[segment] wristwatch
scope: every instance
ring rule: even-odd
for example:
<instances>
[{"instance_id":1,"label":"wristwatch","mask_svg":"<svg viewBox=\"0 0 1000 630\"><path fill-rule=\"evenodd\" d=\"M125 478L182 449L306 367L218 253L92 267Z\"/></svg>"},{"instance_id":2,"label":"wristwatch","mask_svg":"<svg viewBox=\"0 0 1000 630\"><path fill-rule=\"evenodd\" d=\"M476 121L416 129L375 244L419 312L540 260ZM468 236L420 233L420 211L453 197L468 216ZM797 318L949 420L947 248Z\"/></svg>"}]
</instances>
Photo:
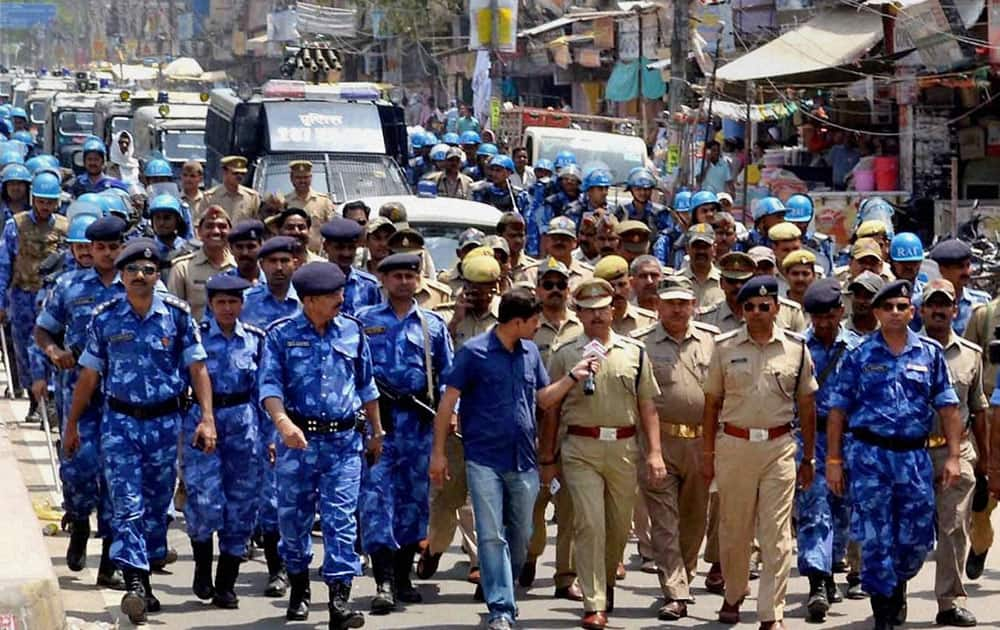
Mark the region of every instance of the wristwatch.
<instances>
[{"instance_id":1,"label":"wristwatch","mask_svg":"<svg viewBox=\"0 0 1000 630\"><path fill-rule=\"evenodd\" d=\"M814 458L808 458L810 459L805 459L804 458L803 463L807 463L808 462L810 466L815 467L816 463L816 459Z\"/></svg>"}]
</instances>

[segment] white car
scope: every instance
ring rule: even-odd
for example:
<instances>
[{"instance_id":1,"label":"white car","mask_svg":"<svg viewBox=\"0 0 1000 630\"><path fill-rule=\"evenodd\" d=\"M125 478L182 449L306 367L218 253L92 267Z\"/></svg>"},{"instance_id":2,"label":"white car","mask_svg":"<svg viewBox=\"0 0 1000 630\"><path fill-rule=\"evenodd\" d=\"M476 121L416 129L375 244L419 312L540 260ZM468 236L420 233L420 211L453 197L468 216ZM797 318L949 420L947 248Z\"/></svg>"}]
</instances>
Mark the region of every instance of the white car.
<instances>
[{"instance_id":1,"label":"white car","mask_svg":"<svg viewBox=\"0 0 1000 630\"><path fill-rule=\"evenodd\" d=\"M451 269L457 259L458 237L465 229L472 227L479 229L487 235L494 234L502 213L492 206L478 202L444 197L421 197L409 195L389 196L368 197L360 199L371 209L370 219L378 215L379 207L388 202L399 202L406 209L407 220L411 227L421 233L425 239L425 246L430 253L437 271Z\"/></svg>"}]
</instances>

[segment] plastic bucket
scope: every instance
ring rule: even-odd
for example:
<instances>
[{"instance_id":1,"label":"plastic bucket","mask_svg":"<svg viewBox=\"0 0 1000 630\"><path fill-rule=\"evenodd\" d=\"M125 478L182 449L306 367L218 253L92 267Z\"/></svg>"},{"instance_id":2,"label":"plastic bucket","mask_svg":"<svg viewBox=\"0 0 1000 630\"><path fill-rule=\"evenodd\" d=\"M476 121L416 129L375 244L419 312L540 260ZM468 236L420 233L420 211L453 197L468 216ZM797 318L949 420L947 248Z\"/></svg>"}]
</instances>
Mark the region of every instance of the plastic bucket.
<instances>
[{"instance_id":1,"label":"plastic bucket","mask_svg":"<svg viewBox=\"0 0 1000 630\"><path fill-rule=\"evenodd\" d=\"M895 156L883 156L874 158L875 190L882 191L892 191L897 190L898 184L898 158Z\"/></svg>"},{"instance_id":2,"label":"plastic bucket","mask_svg":"<svg viewBox=\"0 0 1000 630\"><path fill-rule=\"evenodd\" d=\"M859 170L854 172L854 186L856 191L865 192L869 192L875 190L875 172L867 170Z\"/></svg>"}]
</instances>

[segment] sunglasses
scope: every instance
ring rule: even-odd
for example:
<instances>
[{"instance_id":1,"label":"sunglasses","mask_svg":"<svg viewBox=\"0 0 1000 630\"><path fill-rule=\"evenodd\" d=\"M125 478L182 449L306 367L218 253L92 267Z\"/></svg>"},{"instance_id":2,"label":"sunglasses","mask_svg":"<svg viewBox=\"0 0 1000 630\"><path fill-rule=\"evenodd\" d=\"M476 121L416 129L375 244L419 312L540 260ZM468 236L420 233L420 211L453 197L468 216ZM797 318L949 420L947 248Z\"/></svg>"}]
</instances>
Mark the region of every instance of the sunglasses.
<instances>
[{"instance_id":1,"label":"sunglasses","mask_svg":"<svg viewBox=\"0 0 1000 630\"><path fill-rule=\"evenodd\" d=\"M772 304L768 303L752 304L754 303L745 303L743 306L743 312L751 312L758 311L756 312L766 313L771 311Z\"/></svg>"},{"instance_id":2,"label":"sunglasses","mask_svg":"<svg viewBox=\"0 0 1000 630\"><path fill-rule=\"evenodd\" d=\"M541 285L543 289L549 291L557 289L560 290L564 290L568 288L568 282L564 281L543 281Z\"/></svg>"},{"instance_id":3,"label":"sunglasses","mask_svg":"<svg viewBox=\"0 0 1000 630\"><path fill-rule=\"evenodd\" d=\"M889 312L893 311L902 313L908 311L912 306L908 303L885 303L879 306L880 309Z\"/></svg>"},{"instance_id":4,"label":"sunglasses","mask_svg":"<svg viewBox=\"0 0 1000 630\"><path fill-rule=\"evenodd\" d=\"M133 263L125 265L125 271L133 274L137 274L141 273L148 276L157 273L157 267L153 265L142 265Z\"/></svg>"}]
</instances>

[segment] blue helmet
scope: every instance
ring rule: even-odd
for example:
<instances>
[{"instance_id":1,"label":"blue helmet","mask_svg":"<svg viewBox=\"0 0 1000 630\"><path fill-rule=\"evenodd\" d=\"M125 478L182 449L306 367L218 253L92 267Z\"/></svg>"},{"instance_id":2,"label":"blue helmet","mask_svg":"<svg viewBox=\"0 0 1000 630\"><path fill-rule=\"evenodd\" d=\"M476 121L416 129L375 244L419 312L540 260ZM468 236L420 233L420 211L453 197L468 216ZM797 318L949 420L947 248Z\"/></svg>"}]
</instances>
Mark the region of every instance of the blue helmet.
<instances>
[{"instance_id":1,"label":"blue helmet","mask_svg":"<svg viewBox=\"0 0 1000 630\"><path fill-rule=\"evenodd\" d=\"M143 171L143 175L146 177L166 177L173 178L173 173L170 164L165 159L159 158L155 158L148 161L145 165Z\"/></svg>"},{"instance_id":2,"label":"blue helmet","mask_svg":"<svg viewBox=\"0 0 1000 630\"><path fill-rule=\"evenodd\" d=\"M508 172L513 173L515 169L513 161L509 155L499 154L492 157L489 163L489 166L497 166L505 168Z\"/></svg>"},{"instance_id":3,"label":"blue helmet","mask_svg":"<svg viewBox=\"0 0 1000 630\"><path fill-rule=\"evenodd\" d=\"M898 262L916 262L924 260L924 251L921 240L916 234L909 232L904 232L898 234L892 238L890 245L890 260Z\"/></svg>"},{"instance_id":4,"label":"blue helmet","mask_svg":"<svg viewBox=\"0 0 1000 630\"><path fill-rule=\"evenodd\" d=\"M814 206L813 202L809 196L804 194L792 194L784 204L786 209L785 220L789 222L794 222L805 223L812 220L814 212Z\"/></svg>"},{"instance_id":5,"label":"blue helmet","mask_svg":"<svg viewBox=\"0 0 1000 630\"><path fill-rule=\"evenodd\" d=\"M481 144L482 141L479 133L475 131L470 130L461 133L459 137L459 143L463 145L476 145Z\"/></svg>"},{"instance_id":6,"label":"blue helmet","mask_svg":"<svg viewBox=\"0 0 1000 630\"><path fill-rule=\"evenodd\" d=\"M554 165L552 161L544 158L539 158L533 166L533 170L546 170L552 172L554 169Z\"/></svg>"},{"instance_id":7,"label":"blue helmet","mask_svg":"<svg viewBox=\"0 0 1000 630\"><path fill-rule=\"evenodd\" d=\"M171 212L176 214L179 218L183 219L180 202L176 197L168 194L161 194L153 198L149 203L148 210L151 215L156 212Z\"/></svg>"},{"instance_id":8,"label":"blue helmet","mask_svg":"<svg viewBox=\"0 0 1000 630\"><path fill-rule=\"evenodd\" d=\"M24 163L33 174L43 168L59 168L60 165L58 159L54 156L47 154L40 155L36 155Z\"/></svg>"},{"instance_id":9,"label":"blue helmet","mask_svg":"<svg viewBox=\"0 0 1000 630\"><path fill-rule=\"evenodd\" d=\"M14 163L6 166L0 172L0 184L5 184L9 182L16 181L30 183L32 179L32 172L24 165Z\"/></svg>"},{"instance_id":10,"label":"blue helmet","mask_svg":"<svg viewBox=\"0 0 1000 630\"><path fill-rule=\"evenodd\" d=\"M581 188L584 192L595 187L610 187L612 184L612 179L610 173L602 169L594 169L587 174L583 180Z\"/></svg>"},{"instance_id":11,"label":"blue helmet","mask_svg":"<svg viewBox=\"0 0 1000 630\"><path fill-rule=\"evenodd\" d=\"M31 186L31 193L33 197L48 199L60 199L62 191L60 179L55 174L48 172L40 172L34 176Z\"/></svg>"},{"instance_id":12,"label":"blue helmet","mask_svg":"<svg viewBox=\"0 0 1000 630\"><path fill-rule=\"evenodd\" d=\"M11 106L7 104L0 104L0 118L10 117Z\"/></svg>"},{"instance_id":13,"label":"blue helmet","mask_svg":"<svg viewBox=\"0 0 1000 630\"><path fill-rule=\"evenodd\" d=\"M107 199L102 207L106 208L106 213L115 214L127 220L131 214L129 208L126 203L127 193L123 196L116 192L112 192L117 189L110 189L99 194L100 197Z\"/></svg>"},{"instance_id":14,"label":"blue helmet","mask_svg":"<svg viewBox=\"0 0 1000 630\"><path fill-rule=\"evenodd\" d=\"M755 222L760 219L766 216L786 213L786 208L779 198L771 196L759 200L757 204L753 209L753 218Z\"/></svg>"},{"instance_id":15,"label":"blue helmet","mask_svg":"<svg viewBox=\"0 0 1000 630\"><path fill-rule=\"evenodd\" d=\"M706 190L702 190L691 195L690 202L690 206L692 211L702 205L714 205L716 210L721 209L716 193Z\"/></svg>"},{"instance_id":16,"label":"blue helmet","mask_svg":"<svg viewBox=\"0 0 1000 630\"><path fill-rule=\"evenodd\" d=\"M82 148L82 153L85 158L88 153L99 153L102 157L106 157L107 151L104 144L100 139L92 138L85 141Z\"/></svg>"},{"instance_id":17,"label":"blue helmet","mask_svg":"<svg viewBox=\"0 0 1000 630\"><path fill-rule=\"evenodd\" d=\"M429 131L424 131L424 147L430 147L441 142L438 138L434 133Z\"/></svg>"},{"instance_id":18,"label":"blue helmet","mask_svg":"<svg viewBox=\"0 0 1000 630\"><path fill-rule=\"evenodd\" d=\"M564 150L557 153L553 163L556 171L558 171L570 164L576 164L577 162L575 154L568 150Z\"/></svg>"},{"instance_id":19,"label":"blue helmet","mask_svg":"<svg viewBox=\"0 0 1000 630\"><path fill-rule=\"evenodd\" d=\"M446 144L452 146L456 146L461 144L461 139L458 133L452 132L448 132L443 135L442 140Z\"/></svg>"},{"instance_id":20,"label":"blue helmet","mask_svg":"<svg viewBox=\"0 0 1000 630\"><path fill-rule=\"evenodd\" d=\"M655 176L648 169L640 167L631 171L627 179L626 186L627 189L636 188L654 188L656 184Z\"/></svg>"},{"instance_id":21,"label":"blue helmet","mask_svg":"<svg viewBox=\"0 0 1000 630\"><path fill-rule=\"evenodd\" d=\"M430 154L430 158L434 161L442 161L447 159L447 153L450 148L448 144L442 143L438 143L432 147Z\"/></svg>"},{"instance_id":22,"label":"blue helmet","mask_svg":"<svg viewBox=\"0 0 1000 630\"><path fill-rule=\"evenodd\" d=\"M92 242L86 236L87 228L99 218L89 213L82 213L74 216L69 225L67 233L66 242L71 243L88 243Z\"/></svg>"},{"instance_id":23,"label":"blue helmet","mask_svg":"<svg viewBox=\"0 0 1000 630\"><path fill-rule=\"evenodd\" d=\"M691 208L691 201L692 193L687 190L680 190L675 193L673 202L675 211L682 212L690 212Z\"/></svg>"},{"instance_id":24,"label":"blue helmet","mask_svg":"<svg viewBox=\"0 0 1000 630\"><path fill-rule=\"evenodd\" d=\"M9 136L13 133L13 124L11 120L7 118L0 116L0 136L4 139Z\"/></svg>"},{"instance_id":25,"label":"blue helmet","mask_svg":"<svg viewBox=\"0 0 1000 630\"><path fill-rule=\"evenodd\" d=\"M490 156L490 157L498 155L499 151L496 145L491 143L481 143L476 152L477 156Z\"/></svg>"},{"instance_id":26,"label":"blue helmet","mask_svg":"<svg viewBox=\"0 0 1000 630\"><path fill-rule=\"evenodd\" d=\"M417 183L417 197L430 198L437 196L437 185L434 181L423 179Z\"/></svg>"},{"instance_id":27,"label":"blue helmet","mask_svg":"<svg viewBox=\"0 0 1000 630\"><path fill-rule=\"evenodd\" d=\"M27 113L25 109L21 107L12 107L10 110L9 117L12 119L17 118L21 118L27 121L28 117Z\"/></svg>"},{"instance_id":28,"label":"blue helmet","mask_svg":"<svg viewBox=\"0 0 1000 630\"><path fill-rule=\"evenodd\" d=\"M11 139L16 140L23 143L29 147L33 147L35 143L35 139L29 131L23 130L21 131L13 132Z\"/></svg>"},{"instance_id":29,"label":"blue helmet","mask_svg":"<svg viewBox=\"0 0 1000 630\"><path fill-rule=\"evenodd\" d=\"M10 164L24 164L24 158L23 154L16 150L8 147L0 155L0 167Z\"/></svg>"}]
</instances>

